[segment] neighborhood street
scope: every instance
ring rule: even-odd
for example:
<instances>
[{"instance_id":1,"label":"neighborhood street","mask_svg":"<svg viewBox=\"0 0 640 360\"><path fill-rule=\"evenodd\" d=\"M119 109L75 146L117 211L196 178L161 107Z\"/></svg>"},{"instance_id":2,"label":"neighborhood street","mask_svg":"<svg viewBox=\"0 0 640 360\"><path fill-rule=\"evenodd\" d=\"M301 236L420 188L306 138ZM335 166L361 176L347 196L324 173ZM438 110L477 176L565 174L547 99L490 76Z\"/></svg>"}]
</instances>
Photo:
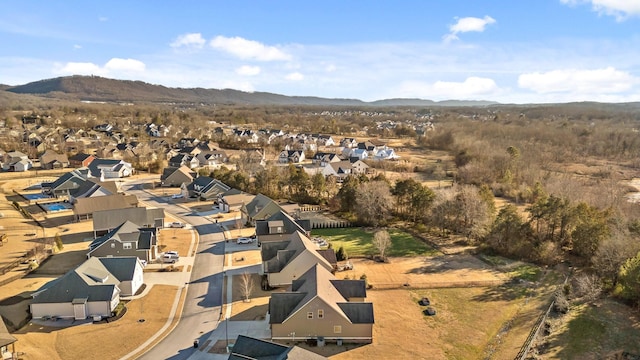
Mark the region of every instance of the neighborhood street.
<instances>
[{"instance_id":1,"label":"neighborhood street","mask_svg":"<svg viewBox=\"0 0 640 360\"><path fill-rule=\"evenodd\" d=\"M171 202L169 197L154 197L149 193L143 190L141 184L150 179L142 179L125 184L126 193L134 194L143 202L152 207L160 207L183 222L191 225L199 233L199 242L195 251L195 257L189 283L185 285L187 289L183 311L179 322L172 332L146 353L138 358L143 359L186 359L194 352L193 343L197 338L202 344L217 327L221 309L222 291L222 274L224 259L224 238L221 227L205 218L194 214L182 207ZM179 254L183 257L191 254Z\"/></svg>"}]
</instances>

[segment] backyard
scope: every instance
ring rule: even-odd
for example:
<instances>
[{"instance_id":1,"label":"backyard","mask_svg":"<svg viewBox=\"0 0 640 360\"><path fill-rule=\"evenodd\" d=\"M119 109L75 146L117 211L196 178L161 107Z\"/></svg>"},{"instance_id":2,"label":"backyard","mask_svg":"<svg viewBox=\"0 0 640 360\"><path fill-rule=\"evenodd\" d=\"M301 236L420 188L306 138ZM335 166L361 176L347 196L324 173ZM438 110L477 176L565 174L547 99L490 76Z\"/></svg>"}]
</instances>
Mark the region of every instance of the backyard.
<instances>
[{"instance_id":1,"label":"backyard","mask_svg":"<svg viewBox=\"0 0 640 360\"><path fill-rule=\"evenodd\" d=\"M336 252L341 246L346 252L349 257L361 257L372 256L378 253L373 244L374 231L361 228L336 228L332 229L314 229L312 232L312 237L320 237L329 242ZM387 253L389 257L425 256L434 255L440 252L420 240L415 238L410 234L398 229L388 229L392 244Z\"/></svg>"}]
</instances>

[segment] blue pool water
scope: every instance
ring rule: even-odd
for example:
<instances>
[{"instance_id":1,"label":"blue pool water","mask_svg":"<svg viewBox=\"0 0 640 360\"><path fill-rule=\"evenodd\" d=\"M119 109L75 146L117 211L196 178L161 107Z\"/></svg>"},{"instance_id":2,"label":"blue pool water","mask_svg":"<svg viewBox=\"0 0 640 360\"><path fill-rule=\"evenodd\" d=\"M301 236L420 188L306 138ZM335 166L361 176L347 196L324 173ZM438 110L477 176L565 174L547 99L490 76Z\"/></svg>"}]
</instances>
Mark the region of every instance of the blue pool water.
<instances>
[{"instance_id":1,"label":"blue pool water","mask_svg":"<svg viewBox=\"0 0 640 360\"><path fill-rule=\"evenodd\" d=\"M38 204L48 212L53 212L71 209L72 207L70 204L66 203L52 203L48 204Z\"/></svg>"},{"instance_id":2,"label":"blue pool water","mask_svg":"<svg viewBox=\"0 0 640 360\"><path fill-rule=\"evenodd\" d=\"M36 200L49 198L50 197L46 195L41 193L35 193L31 194L21 194L22 196L23 197L28 200Z\"/></svg>"}]
</instances>

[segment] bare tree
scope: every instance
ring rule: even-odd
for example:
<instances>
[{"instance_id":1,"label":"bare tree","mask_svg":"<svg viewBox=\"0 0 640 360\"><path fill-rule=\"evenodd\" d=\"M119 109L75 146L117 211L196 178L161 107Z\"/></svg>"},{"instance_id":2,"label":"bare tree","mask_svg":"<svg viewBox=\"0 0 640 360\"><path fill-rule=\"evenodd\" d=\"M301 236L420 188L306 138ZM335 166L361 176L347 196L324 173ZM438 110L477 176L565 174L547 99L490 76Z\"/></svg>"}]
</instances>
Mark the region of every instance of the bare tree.
<instances>
[{"instance_id":1,"label":"bare tree","mask_svg":"<svg viewBox=\"0 0 640 360\"><path fill-rule=\"evenodd\" d=\"M576 278L576 284L575 288L578 295L584 297L586 301L590 302L595 300L599 297L602 292L602 283L601 279L597 276L593 274L590 275L586 274L582 274Z\"/></svg>"},{"instance_id":2,"label":"bare tree","mask_svg":"<svg viewBox=\"0 0 640 360\"><path fill-rule=\"evenodd\" d=\"M255 283L254 283L252 275L246 271L242 273L240 281L240 289L245 302L250 302L250 298L254 288Z\"/></svg>"},{"instance_id":3,"label":"bare tree","mask_svg":"<svg viewBox=\"0 0 640 360\"><path fill-rule=\"evenodd\" d=\"M360 184L356 190L356 196L355 201L357 206L356 211L361 221L366 224L370 224L375 227L385 223L389 216L394 203L394 200L391 194L389 185L383 181L371 181Z\"/></svg>"},{"instance_id":4,"label":"bare tree","mask_svg":"<svg viewBox=\"0 0 640 360\"><path fill-rule=\"evenodd\" d=\"M386 261L386 253L392 243L389 234L386 230L378 230L374 235L373 244L378 251L382 261Z\"/></svg>"}]
</instances>

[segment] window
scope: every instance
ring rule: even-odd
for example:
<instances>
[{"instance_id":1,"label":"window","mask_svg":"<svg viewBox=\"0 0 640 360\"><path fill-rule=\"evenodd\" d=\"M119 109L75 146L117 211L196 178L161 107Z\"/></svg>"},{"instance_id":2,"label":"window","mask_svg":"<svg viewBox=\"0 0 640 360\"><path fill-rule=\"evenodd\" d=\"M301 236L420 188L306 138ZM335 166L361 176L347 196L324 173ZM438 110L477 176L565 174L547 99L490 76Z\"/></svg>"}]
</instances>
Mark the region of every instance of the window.
<instances>
[{"instance_id":1,"label":"window","mask_svg":"<svg viewBox=\"0 0 640 360\"><path fill-rule=\"evenodd\" d=\"M277 227L276 232L278 233L282 233L283 232L282 227L278 226L280 227Z\"/></svg>"},{"instance_id":2,"label":"window","mask_svg":"<svg viewBox=\"0 0 640 360\"><path fill-rule=\"evenodd\" d=\"M111 248L115 248L115 243L111 243Z\"/></svg>"},{"instance_id":3,"label":"window","mask_svg":"<svg viewBox=\"0 0 640 360\"><path fill-rule=\"evenodd\" d=\"M307 314L307 318L309 319L313 319L313 312L308 312Z\"/></svg>"},{"instance_id":4,"label":"window","mask_svg":"<svg viewBox=\"0 0 640 360\"><path fill-rule=\"evenodd\" d=\"M124 242L126 243L123 243L123 249L132 249L132 243L128 242Z\"/></svg>"},{"instance_id":5,"label":"window","mask_svg":"<svg viewBox=\"0 0 640 360\"><path fill-rule=\"evenodd\" d=\"M320 309L318 311L318 317L319 319L323 319L324 317L324 310Z\"/></svg>"},{"instance_id":6,"label":"window","mask_svg":"<svg viewBox=\"0 0 640 360\"><path fill-rule=\"evenodd\" d=\"M335 325L333 328L333 332L337 334L341 333L341 329L342 330L340 325Z\"/></svg>"}]
</instances>

